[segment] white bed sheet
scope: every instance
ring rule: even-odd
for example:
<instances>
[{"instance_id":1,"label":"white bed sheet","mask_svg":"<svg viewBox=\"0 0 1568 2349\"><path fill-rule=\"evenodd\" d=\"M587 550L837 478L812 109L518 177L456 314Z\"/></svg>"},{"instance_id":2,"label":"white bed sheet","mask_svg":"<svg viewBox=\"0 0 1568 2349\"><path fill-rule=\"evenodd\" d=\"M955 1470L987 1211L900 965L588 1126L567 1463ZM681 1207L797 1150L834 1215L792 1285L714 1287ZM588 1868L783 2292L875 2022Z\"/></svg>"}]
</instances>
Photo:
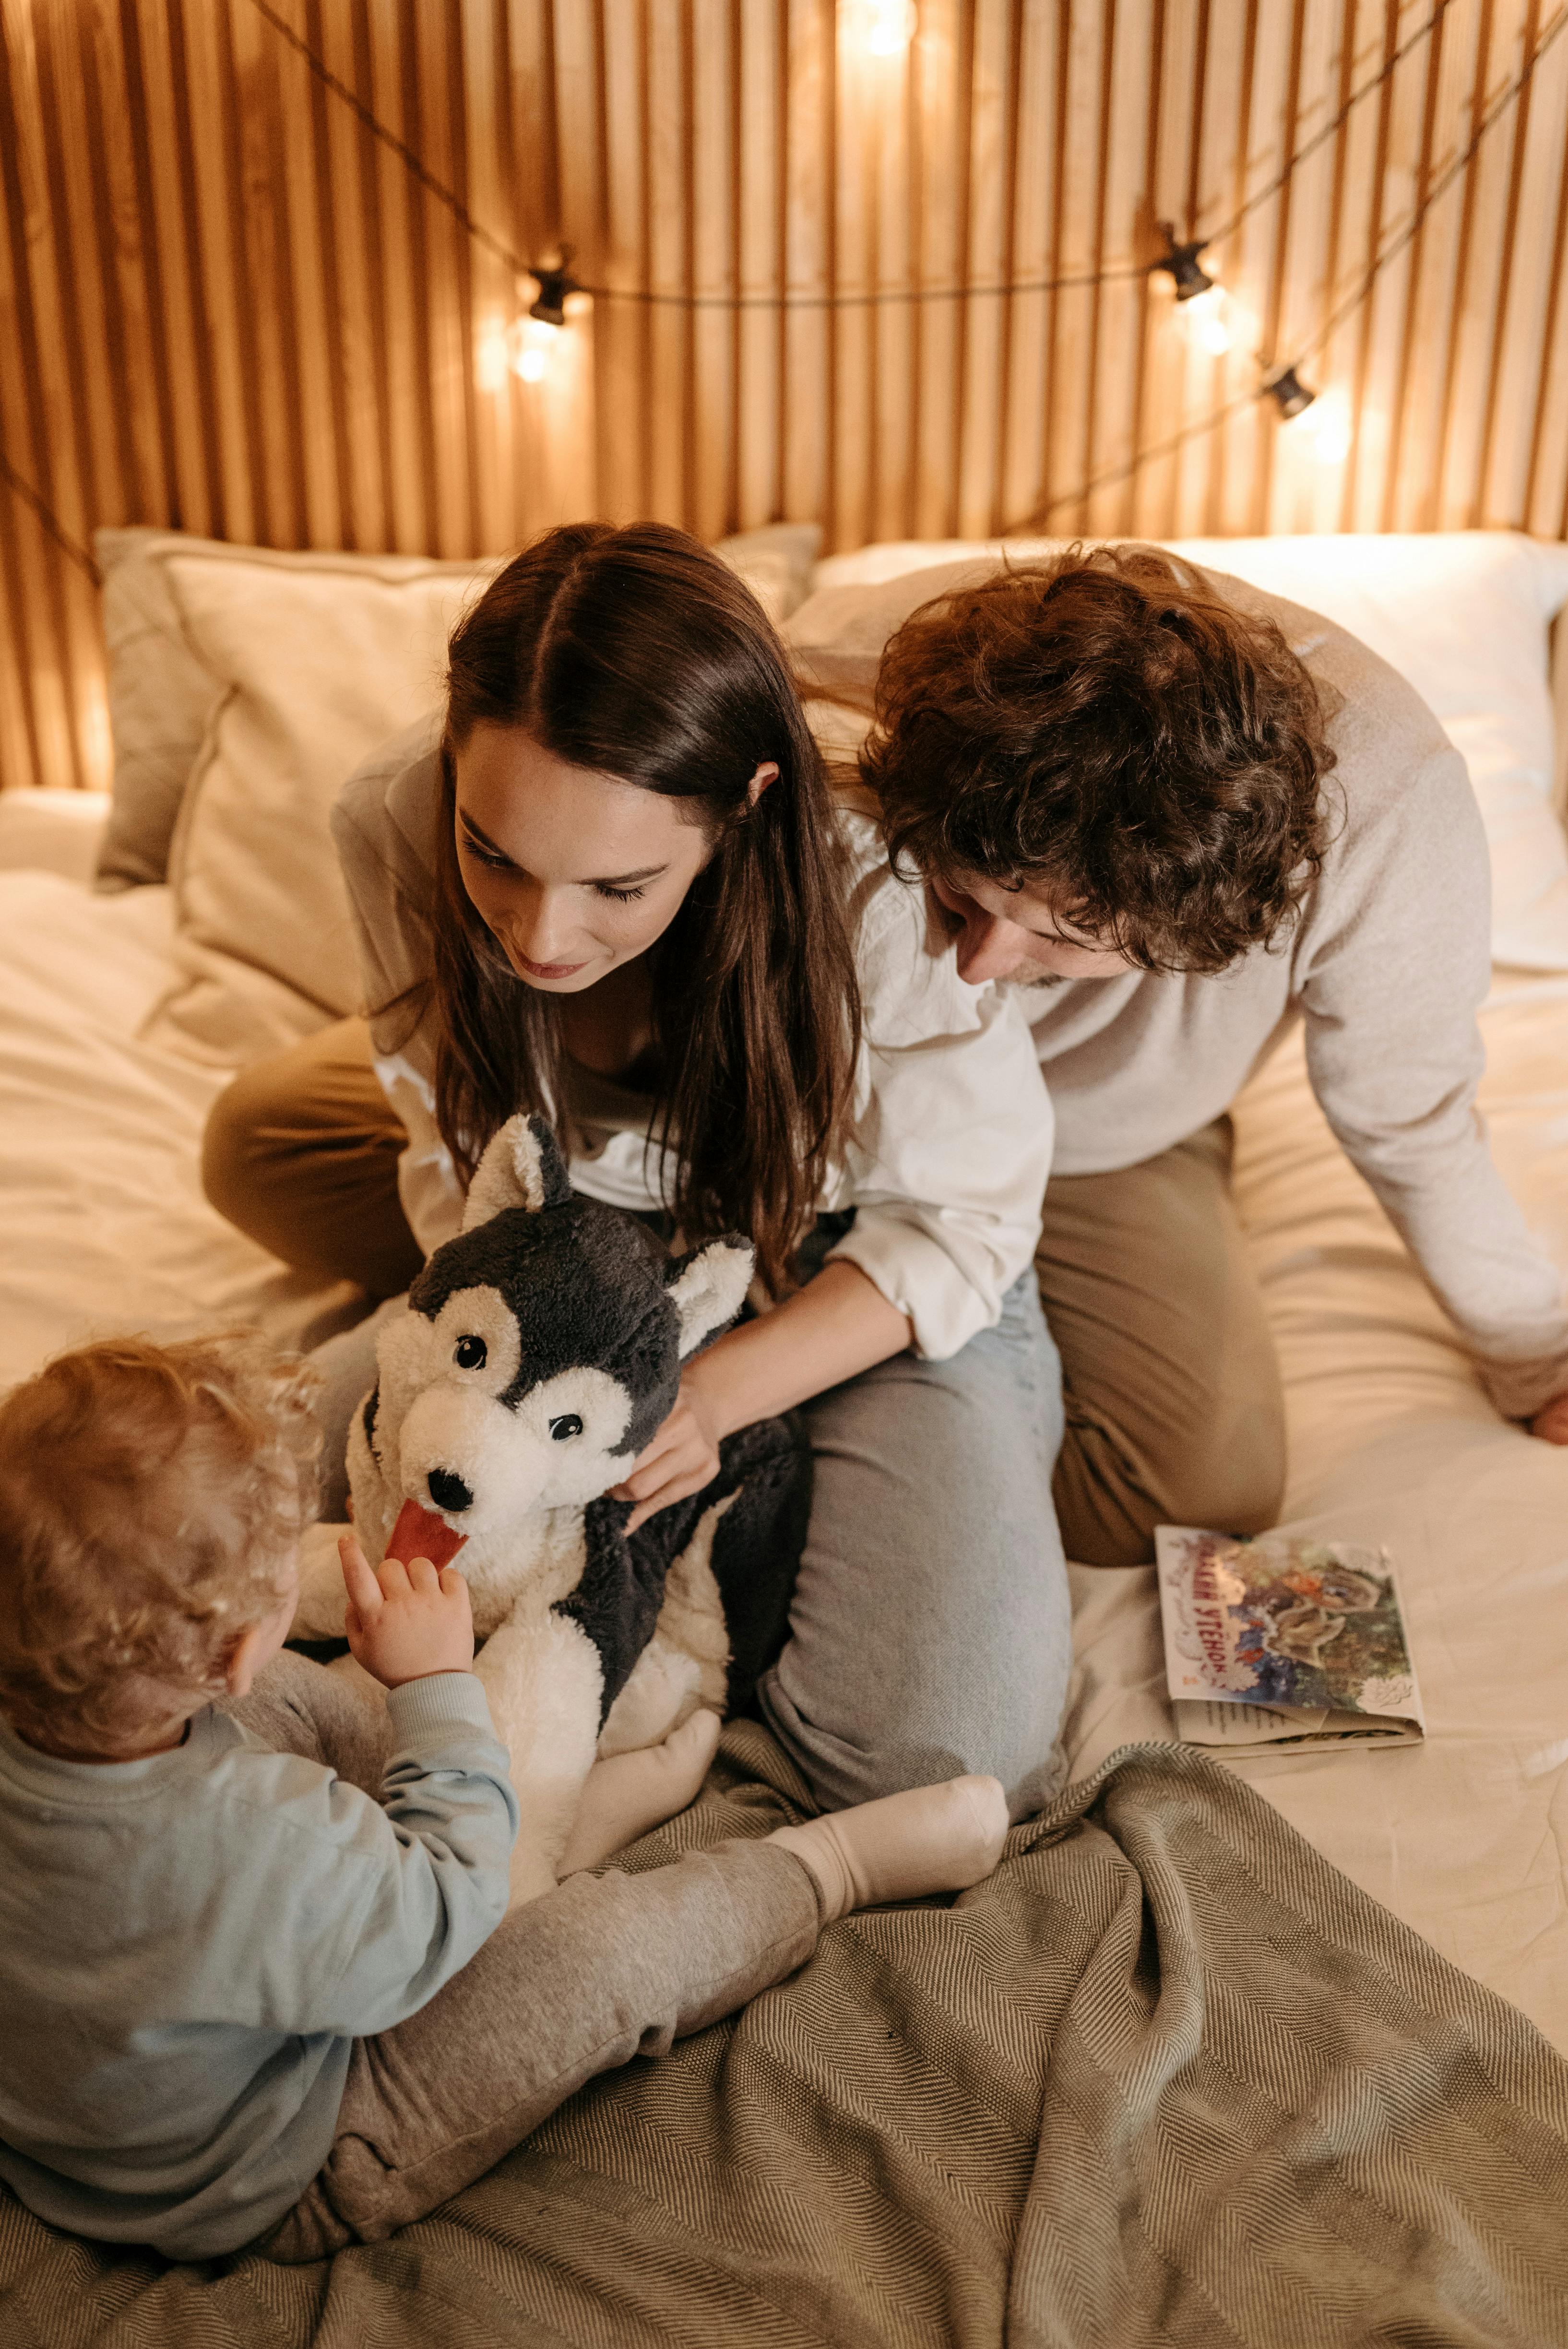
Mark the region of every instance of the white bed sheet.
<instances>
[{"instance_id":1,"label":"white bed sheet","mask_svg":"<svg viewBox=\"0 0 1568 2349\"><path fill-rule=\"evenodd\" d=\"M0 871L0 1389L27 1373L49 1354L88 1335L136 1329L167 1338L222 1320L259 1323L282 1344L312 1343L341 1323L358 1298L346 1285L326 1291L291 1273L239 1235L208 1206L199 1185L200 1142L206 1113L225 1076L140 1042L137 1030L173 980L169 891L151 886L106 899L57 873Z\"/></svg>"},{"instance_id":2,"label":"white bed sheet","mask_svg":"<svg viewBox=\"0 0 1568 2349\"><path fill-rule=\"evenodd\" d=\"M1377 1203L1339 1149L1310 1094L1298 1039L1283 1046L1238 1102L1236 1194L1279 1347L1289 1416L1291 1471L1285 1519L1293 1527L1389 1543L1396 1556L1428 1725L1423 1747L1224 1758L1337 1866L1464 1969L1514 2002L1568 2053L1568 1453L1501 1423ZM1568 1268L1568 981L1501 975L1482 1019L1490 1057L1483 1097L1500 1164L1544 1244ZM1175 1733L1166 1699L1153 1572L1074 1569L1076 1662L1065 1732L1075 1776L1122 1744Z\"/></svg>"}]
</instances>

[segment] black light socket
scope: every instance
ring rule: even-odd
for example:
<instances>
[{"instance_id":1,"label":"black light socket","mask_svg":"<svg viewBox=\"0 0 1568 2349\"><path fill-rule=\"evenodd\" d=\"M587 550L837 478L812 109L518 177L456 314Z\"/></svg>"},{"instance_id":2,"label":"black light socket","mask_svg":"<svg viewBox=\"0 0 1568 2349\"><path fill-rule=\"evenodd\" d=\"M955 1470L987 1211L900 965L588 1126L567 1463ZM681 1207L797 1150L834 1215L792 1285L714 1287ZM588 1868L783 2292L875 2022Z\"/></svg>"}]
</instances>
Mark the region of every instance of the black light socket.
<instances>
[{"instance_id":1,"label":"black light socket","mask_svg":"<svg viewBox=\"0 0 1568 2349\"><path fill-rule=\"evenodd\" d=\"M1210 290L1218 282L1201 267L1199 256L1205 248L1203 241L1177 243L1171 223L1162 222L1159 227L1166 237L1168 250L1163 258L1151 264L1152 269L1167 272L1174 280L1176 302L1180 303L1193 299Z\"/></svg>"},{"instance_id":2,"label":"black light socket","mask_svg":"<svg viewBox=\"0 0 1568 2349\"><path fill-rule=\"evenodd\" d=\"M527 312L530 317L556 327L566 325L565 302L569 295L580 289L569 274L566 265L571 256L571 247L562 248L560 262L553 268L532 268L530 272L536 281L540 292Z\"/></svg>"},{"instance_id":3,"label":"black light socket","mask_svg":"<svg viewBox=\"0 0 1568 2349\"><path fill-rule=\"evenodd\" d=\"M1314 403L1317 396L1311 388L1303 384L1293 368L1287 368L1263 387L1266 395L1274 400L1283 419L1289 420L1300 415Z\"/></svg>"}]
</instances>

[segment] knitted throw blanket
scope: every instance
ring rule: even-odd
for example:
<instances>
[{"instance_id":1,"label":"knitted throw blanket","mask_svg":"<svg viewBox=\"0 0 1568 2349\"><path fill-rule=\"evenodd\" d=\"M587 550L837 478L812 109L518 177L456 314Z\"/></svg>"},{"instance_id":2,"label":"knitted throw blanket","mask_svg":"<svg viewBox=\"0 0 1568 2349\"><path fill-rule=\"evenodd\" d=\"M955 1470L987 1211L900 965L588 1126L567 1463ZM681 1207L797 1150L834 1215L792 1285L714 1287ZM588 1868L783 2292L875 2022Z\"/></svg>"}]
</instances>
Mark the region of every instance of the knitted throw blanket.
<instances>
[{"instance_id":1,"label":"knitted throw blanket","mask_svg":"<svg viewBox=\"0 0 1568 2349\"><path fill-rule=\"evenodd\" d=\"M1511 2007L1457 1971L1340 1876L1237 1777L1189 1750L1128 1747L1012 1836L996 1877L959 1900L858 1914L828 1930L811 1965L731 2022L588 2087L484 2179L401 2237L297 2271L248 2259L192 2268L73 2242L0 2200L0 2344L42 2349L400 2349L449 2341L469 2349L1364 2349L1373 2344L1525 2349L1568 2341L1568 2065ZM802 1789L784 1754L756 1723L732 1723L704 1801L628 1857L636 1868L794 1816Z\"/></svg>"}]
</instances>

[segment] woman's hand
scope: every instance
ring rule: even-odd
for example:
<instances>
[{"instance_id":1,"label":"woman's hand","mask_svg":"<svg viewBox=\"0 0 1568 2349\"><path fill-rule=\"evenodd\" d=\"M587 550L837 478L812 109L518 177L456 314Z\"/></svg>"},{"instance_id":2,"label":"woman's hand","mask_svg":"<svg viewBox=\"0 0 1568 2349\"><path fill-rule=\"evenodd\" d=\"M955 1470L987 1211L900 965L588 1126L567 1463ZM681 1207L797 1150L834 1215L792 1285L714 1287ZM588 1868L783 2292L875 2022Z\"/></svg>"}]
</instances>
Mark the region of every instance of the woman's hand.
<instances>
[{"instance_id":1,"label":"woman's hand","mask_svg":"<svg viewBox=\"0 0 1568 2349\"><path fill-rule=\"evenodd\" d=\"M675 1406L622 1484L612 1488L610 1496L636 1504L626 1526L628 1535L658 1511L705 1486L718 1472L721 1432L715 1410L690 1381L684 1381Z\"/></svg>"}]
</instances>

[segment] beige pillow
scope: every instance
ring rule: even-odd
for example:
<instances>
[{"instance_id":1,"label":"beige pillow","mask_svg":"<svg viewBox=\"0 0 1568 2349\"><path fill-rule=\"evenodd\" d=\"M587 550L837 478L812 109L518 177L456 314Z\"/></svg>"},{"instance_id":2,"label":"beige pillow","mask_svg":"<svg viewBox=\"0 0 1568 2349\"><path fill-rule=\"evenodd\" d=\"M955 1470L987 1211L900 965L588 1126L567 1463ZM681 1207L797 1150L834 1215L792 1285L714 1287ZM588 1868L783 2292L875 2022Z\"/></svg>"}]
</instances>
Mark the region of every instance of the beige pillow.
<instances>
[{"instance_id":1,"label":"beige pillow","mask_svg":"<svg viewBox=\"0 0 1568 2349\"><path fill-rule=\"evenodd\" d=\"M94 535L94 550L103 577L102 609L114 770L110 813L98 854L95 883L105 893L163 881L183 792L222 684L211 675L184 636L163 563L169 553L201 549L219 555L231 551L182 533L134 527L99 530Z\"/></svg>"},{"instance_id":2,"label":"beige pillow","mask_svg":"<svg viewBox=\"0 0 1568 2349\"><path fill-rule=\"evenodd\" d=\"M219 689L185 793L169 865L176 908L178 980L149 1023L155 1040L208 1061L236 1066L288 1045L358 1005L359 983L348 907L328 830L328 813L341 784L364 756L440 702L446 639L462 605L483 587L497 565L437 564L416 558L287 557L190 547L162 558L182 633Z\"/></svg>"},{"instance_id":3,"label":"beige pillow","mask_svg":"<svg viewBox=\"0 0 1568 2349\"><path fill-rule=\"evenodd\" d=\"M815 563L823 533L817 524L782 523L764 526L720 540L711 549L746 582L775 626L781 626L811 594Z\"/></svg>"}]
</instances>

